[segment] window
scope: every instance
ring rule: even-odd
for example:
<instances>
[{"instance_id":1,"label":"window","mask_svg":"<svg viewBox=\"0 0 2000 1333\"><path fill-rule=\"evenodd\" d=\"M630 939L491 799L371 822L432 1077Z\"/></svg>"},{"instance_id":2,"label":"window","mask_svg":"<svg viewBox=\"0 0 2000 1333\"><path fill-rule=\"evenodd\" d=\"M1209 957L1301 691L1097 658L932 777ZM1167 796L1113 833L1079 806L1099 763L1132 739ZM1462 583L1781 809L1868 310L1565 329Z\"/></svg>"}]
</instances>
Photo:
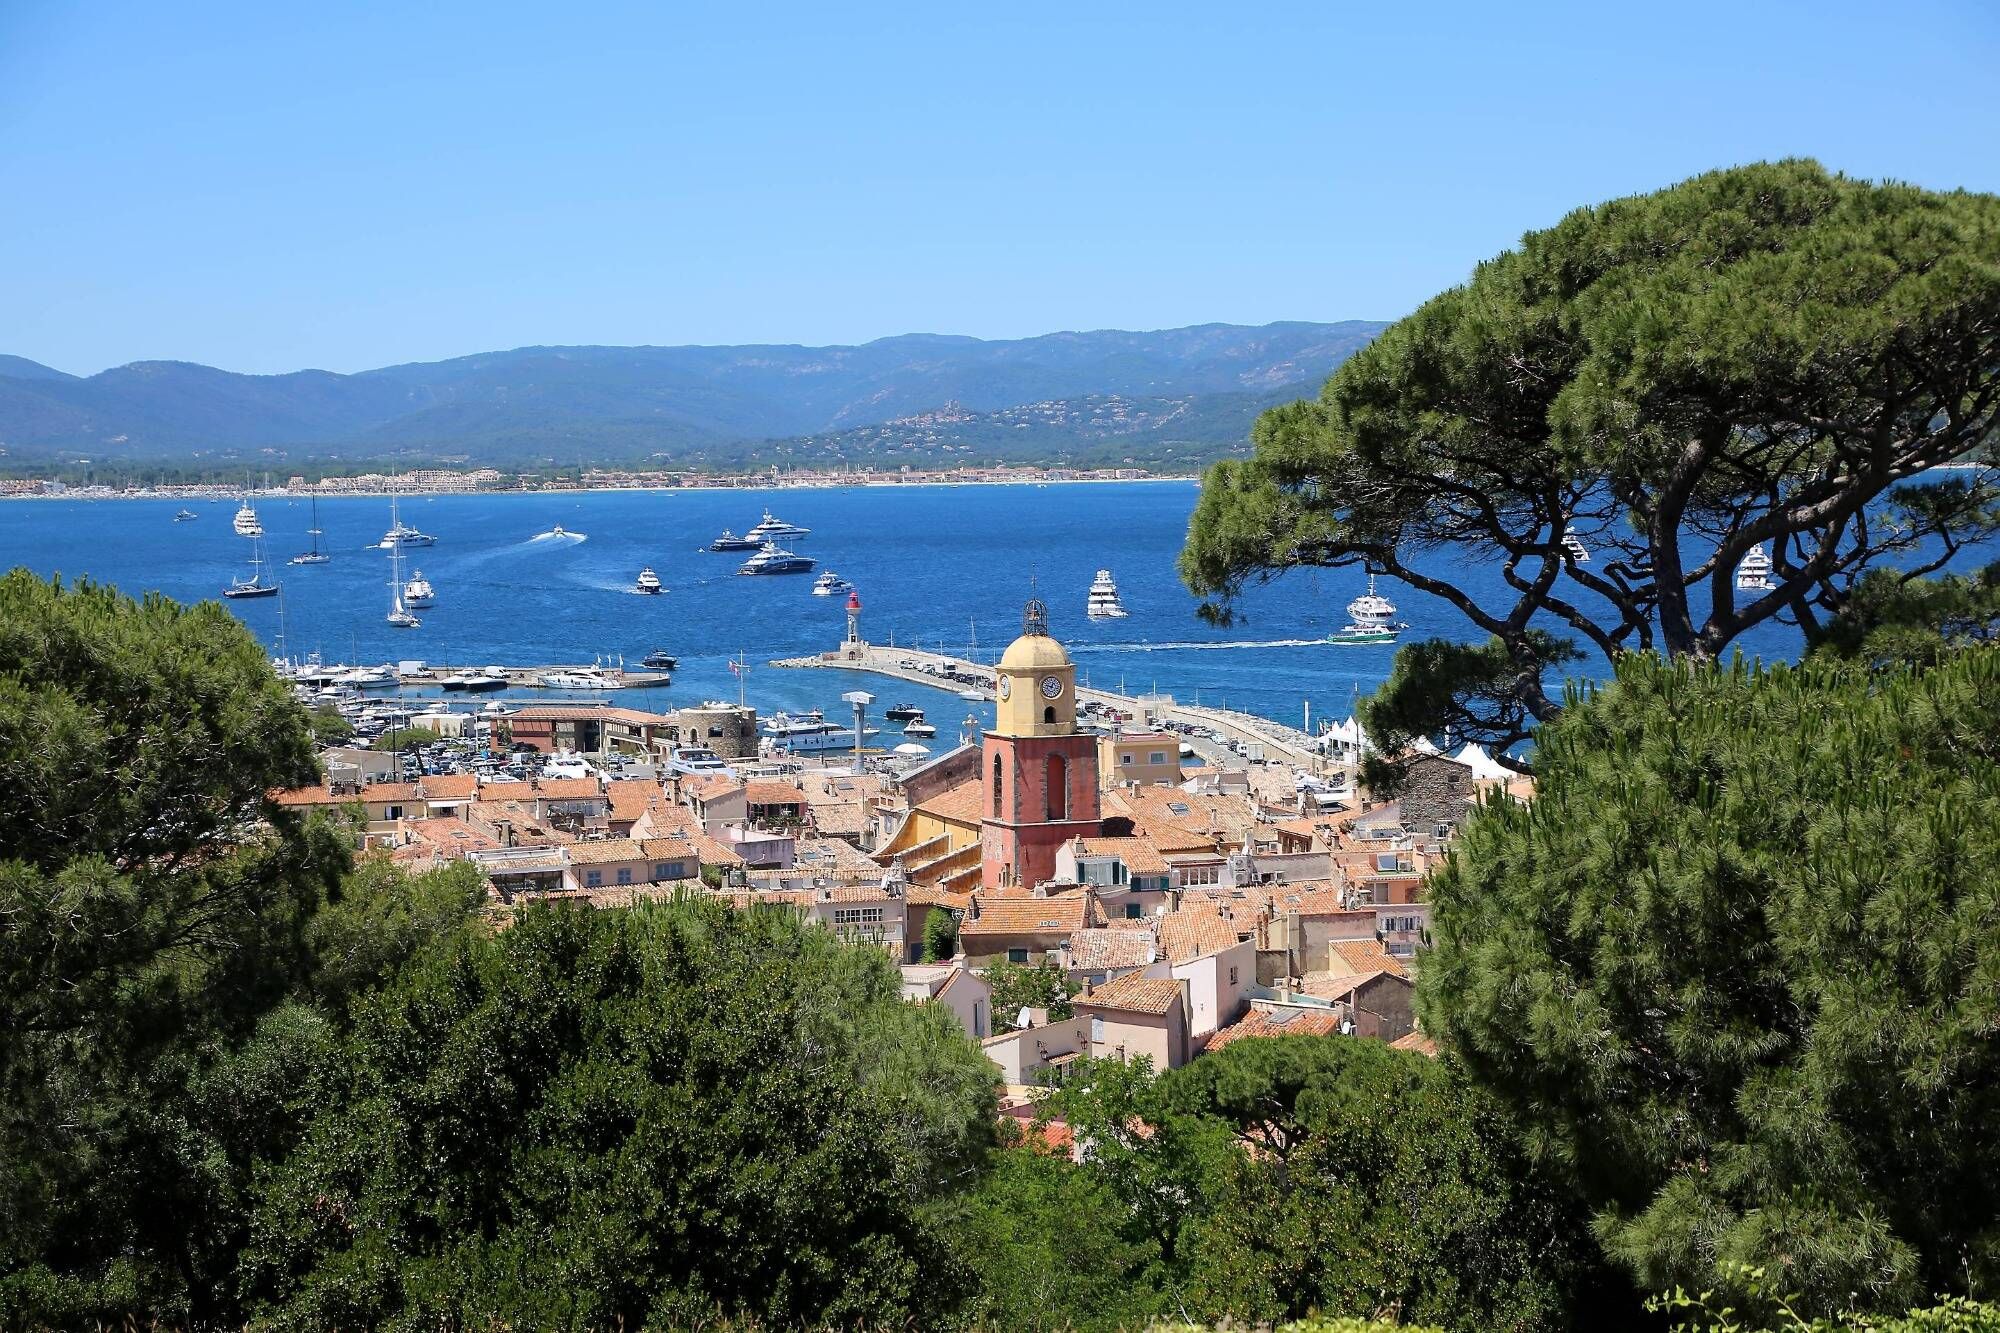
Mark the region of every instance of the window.
<instances>
[{"instance_id":1,"label":"window","mask_svg":"<svg viewBox=\"0 0 2000 1333\"><path fill-rule=\"evenodd\" d=\"M1091 1039L1094 1043L1102 1043L1105 1039L1105 1023L1102 1016L1092 1016L1090 1023Z\"/></svg>"},{"instance_id":2,"label":"window","mask_svg":"<svg viewBox=\"0 0 2000 1333\"><path fill-rule=\"evenodd\" d=\"M594 888L602 886L602 871L594 868L585 871L585 881L586 887Z\"/></svg>"},{"instance_id":3,"label":"window","mask_svg":"<svg viewBox=\"0 0 2000 1333\"><path fill-rule=\"evenodd\" d=\"M1375 857L1375 867L1378 871L1393 872L1399 868L1399 857L1394 853L1378 853Z\"/></svg>"},{"instance_id":4,"label":"window","mask_svg":"<svg viewBox=\"0 0 2000 1333\"><path fill-rule=\"evenodd\" d=\"M986 1000L975 1000L973 1010L973 1034L976 1039L982 1039L987 1036Z\"/></svg>"},{"instance_id":5,"label":"window","mask_svg":"<svg viewBox=\"0 0 2000 1333\"><path fill-rule=\"evenodd\" d=\"M1163 765L1166 761L1167 757L1164 751L1152 751L1149 756L1149 762L1153 765Z\"/></svg>"},{"instance_id":6,"label":"window","mask_svg":"<svg viewBox=\"0 0 2000 1333\"><path fill-rule=\"evenodd\" d=\"M993 759L991 787L992 787L992 814L995 819L1002 817L1002 763L1000 755L996 753Z\"/></svg>"},{"instance_id":7,"label":"window","mask_svg":"<svg viewBox=\"0 0 2000 1333\"><path fill-rule=\"evenodd\" d=\"M1044 708L1043 719L1044 724L1053 724L1057 721L1055 710L1052 706Z\"/></svg>"},{"instance_id":8,"label":"window","mask_svg":"<svg viewBox=\"0 0 2000 1333\"><path fill-rule=\"evenodd\" d=\"M1441 821L1436 824L1434 828L1434 838L1441 840L1448 838L1451 832L1452 826L1450 823Z\"/></svg>"},{"instance_id":9,"label":"window","mask_svg":"<svg viewBox=\"0 0 2000 1333\"><path fill-rule=\"evenodd\" d=\"M678 863L660 862L654 865L654 880L659 881L667 881L681 878Z\"/></svg>"},{"instance_id":10,"label":"window","mask_svg":"<svg viewBox=\"0 0 2000 1333\"><path fill-rule=\"evenodd\" d=\"M1025 948L1009 948L1007 952L1007 961L1016 964L1024 964L1028 962L1029 956L1029 950Z\"/></svg>"},{"instance_id":11,"label":"window","mask_svg":"<svg viewBox=\"0 0 2000 1333\"><path fill-rule=\"evenodd\" d=\"M1228 978L1230 987L1236 987L1239 983L1239 967L1233 966L1229 968Z\"/></svg>"},{"instance_id":12,"label":"window","mask_svg":"<svg viewBox=\"0 0 2000 1333\"><path fill-rule=\"evenodd\" d=\"M1121 766L1132 766L1134 762L1135 757L1131 752L1126 752L1120 755L1120 762Z\"/></svg>"},{"instance_id":13,"label":"window","mask_svg":"<svg viewBox=\"0 0 2000 1333\"><path fill-rule=\"evenodd\" d=\"M1136 919L1142 916L1143 910L1140 904L1136 903L1129 903L1125 905L1125 910L1124 914L1127 919Z\"/></svg>"},{"instance_id":14,"label":"window","mask_svg":"<svg viewBox=\"0 0 2000 1333\"><path fill-rule=\"evenodd\" d=\"M1046 820L1057 821L1067 818L1067 768L1065 760L1059 755L1052 755L1047 759L1045 798Z\"/></svg>"},{"instance_id":15,"label":"window","mask_svg":"<svg viewBox=\"0 0 2000 1333\"><path fill-rule=\"evenodd\" d=\"M616 882L621 885L628 885L632 883L632 870L628 867L620 867L616 873Z\"/></svg>"},{"instance_id":16,"label":"window","mask_svg":"<svg viewBox=\"0 0 2000 1333\"><path fill-rule=\"evenodd\" d=\"M866 908L836 908L834 915L835 926L859 924L876 924L883 921L884 913L881 907L870 907Z\"/></svg>"}]
</instances>

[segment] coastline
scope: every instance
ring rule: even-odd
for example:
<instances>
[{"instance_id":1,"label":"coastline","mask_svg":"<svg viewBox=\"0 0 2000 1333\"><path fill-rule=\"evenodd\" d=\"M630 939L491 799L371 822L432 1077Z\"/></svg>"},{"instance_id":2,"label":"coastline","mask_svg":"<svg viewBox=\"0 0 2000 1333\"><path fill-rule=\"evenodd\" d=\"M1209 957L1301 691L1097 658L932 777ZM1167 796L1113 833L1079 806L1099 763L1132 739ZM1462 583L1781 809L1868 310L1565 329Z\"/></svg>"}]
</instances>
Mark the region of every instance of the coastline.
<instances>
[{"instance_id":1,"label":"coastline","mask_svg":"<svg viewBox=\"0 0 2000 1333\"><path fill-rule=\"evenodd\" d=\"M987 480L893 482L832 481L716 483L688 486L615 485L520 488L333 489L270 487L193 486L170 489L146 489L73 487L57 492L0 493L0 501L238 499L375 499L469 495L490 497L608 493L655 493L665 495L714 491L770 492L789 491L877 491L979 487L1028 487L1181 483L1199 485L1200 475L1153 475L1137 477L1010 478Z\"/></svg>"}]
</instances>

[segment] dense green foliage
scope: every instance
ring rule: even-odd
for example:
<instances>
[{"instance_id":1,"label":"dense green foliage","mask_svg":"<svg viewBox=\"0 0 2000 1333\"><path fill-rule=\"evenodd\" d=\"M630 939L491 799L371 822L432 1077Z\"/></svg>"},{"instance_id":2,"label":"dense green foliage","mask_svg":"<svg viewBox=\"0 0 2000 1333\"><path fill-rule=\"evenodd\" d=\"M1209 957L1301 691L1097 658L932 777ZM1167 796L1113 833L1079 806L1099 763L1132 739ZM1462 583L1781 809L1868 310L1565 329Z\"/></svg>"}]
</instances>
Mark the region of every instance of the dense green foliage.
<instances>
[{"instance_id":1,"label":"dense green foliage","mask_svg":"<svg viewBox=\"0 0 2000 1333\"><path fill-rule=\"evenodd\" d=\"M1088 1148L1080 1167L1031 1152L988 1178L979 1195L977 1235L1030 1235L1068 1210L1091 1235L1100 1272L1064 1282L1056 1256L1028 1246L1007 1251L987 1291L999 1312L1027 1318L1036 1289L1044 1291L1041 1326L1125 1327L1140 1310L1256 1324L1320 1311L1364 1317L1393 1310L1406 1319L1458 1328L1561 1328L1593 1307L1604 1288L1583 1212L1528 1171L1515 1133L1493 1103L1442 1064L1371 1042L1322 1038L1243 1040L1157 1079L1147 1067L1095 1061L1073 1074L1051 1104Z\"/></svg>"},{"instance_id":2,"label":"dense green foliage","mask_svg":"<svg viewBox=\"0 0 2000 1333\"><path fill-rule=\"evenodd\" d=\"M2000 649L1977 647L1924 670L1865 671L1825 664L1766 671L1630 658L1599 694L1582 696L1538 736L1538 796L1530 807L1495 802L1473 820L1447 869L1433 878L1435 948L1425 958L1418 1000L1426 1027L1513 1107L1541 1154L1571 1171L1596 1209L1602 1243L1649 1288L1720 1285L1728 1264L1766 1265L1808 1312L1897 1309L1937 1293L1989 1292L2000 1278L2000 1048L2000 689Z\"/></svg>"},{"instance_id":3,"label":"dense green foliage","mask_svg":"<svg viewBox=\"0 0 2000 1333\"><path fill-rule=\"evenodd\" d=\"M378 735L370 743L370 748L383 751L397 751L415 749L435 743L439 738L439 733L428 728L411 726L413 727L393 728Z\"/></svg>"},{"instance_id":4,"label":"dense green foliage","mask_svg":"<svg viewBox=\"0 0 2000 1333\"><path fill-rule=\"evenodd\" d=\"M933 906L926 915L923 933L923 962L934 963L948 960L956 955L958 943L958 927L956 919L948 909Z\"/></svg>"},{"instance_id":5,"label":"dense green foliage","mask_svg":"<svg viewBox=\"0 0 2000 1333\"><path fill-rule=\"evenodd\" d=\"M1937 663L1955 649L2000 639L2000 561L1970 574L1949 574L1933 579L1908 579L1890 570L1873 570L1858 583L1851 598L1814 651L1821 656L1847 658L1876 665Z\"/></svg>"},{"instance_id":6,"label":"dense green foliage","mask_svg":"<svg viewBox=\"0 0 2000 1333\"><path fill-rule=\"evenodd\" d=\"M1051 1019L1065 1019L1072 1015L1071 997L1077 988L1051 957L1037 964L1017 964L1002 960L989 965L984 974L991 989L991 1002L996 1032L1013 1031L1020 1009L1027 1008L1046 1010Z\"/></svg>"},{"instance_id":7,"label":"dense green foliage","mask_svg":"<svg viewBox=\"0 0 2000 1333\"><path fill-rule=\"evenodd\" d=\"M927 1205L977 1168L992 1134L994 1071L941 1007L902 1005L896 971L879 951L849 948L787 911L734 912L710 900L606 913L552 907L526 912L497 937L463 932L362 1004L353 1035L322 1076L321 1103L297 1152L263 1176L243 1268L250 1295L287 1321L317 1326L506 1324L523 1327L683 1324L708 1311L754 1314L771 1322L905 1323L955 1308L972 1277L924 1217Z\"/></svg>"},{"instance_id":8,"label":"dense green foliage","mask_svg":"<svg viewBox=\"0 0 2000 1333\"><path fill-rule=\"evenodd\" d=\"M1413 735L1455 732L1501 753L1560 709L1545 685L1550 627L1610 655L1632 647L1714 659L1747 630L1772 618L1796 621L1815 639L1871 564L1904 556L1926 571L2000 522L1994 487L1982 479L1906 485L1926 468L1973 454L1992 441L2000 414L2000 197L1857 182L1796 161L1715 171L1661 191L1580 210L1479 267L1469 283L1437 296L1338 368L1317 399L1276 407L1257 421L1254 457L1211 469L1180 561L1184 579L1222 617L1246 582L1298 567L1367 567L1446 600L1493 640L1511 672L1482 661L1439 684L1403 674L1409 696L1383 712ZM1754 545L1769 547L1776 587L1740 596L1731 573ZM1427 555L1443 546L1503 572L1503 583L1458 581ZM1565 553L1567 536L1581 538L1594 560Z\"/></svg>"}]
</instances>

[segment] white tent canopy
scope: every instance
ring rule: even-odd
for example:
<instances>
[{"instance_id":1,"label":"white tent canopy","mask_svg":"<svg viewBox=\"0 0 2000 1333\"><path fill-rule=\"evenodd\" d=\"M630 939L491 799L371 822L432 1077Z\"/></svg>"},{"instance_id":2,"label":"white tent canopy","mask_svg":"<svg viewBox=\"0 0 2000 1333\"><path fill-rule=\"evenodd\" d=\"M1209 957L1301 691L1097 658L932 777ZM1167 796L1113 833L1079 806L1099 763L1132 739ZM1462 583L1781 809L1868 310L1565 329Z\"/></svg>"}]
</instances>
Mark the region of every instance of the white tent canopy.
<instances>
[{"instance_id":1,"label":"white tent canopy","mask_svg":"<svg viewBox=\"0 0 2000 1333\"><path fill-rule=\"evenodd\" d=\"M1469 767L1475 780L1506 780L1517 775L1493 759L1488 752L1476 744L1467 743L1452 758Z\"/></svg>"}]
</instances>

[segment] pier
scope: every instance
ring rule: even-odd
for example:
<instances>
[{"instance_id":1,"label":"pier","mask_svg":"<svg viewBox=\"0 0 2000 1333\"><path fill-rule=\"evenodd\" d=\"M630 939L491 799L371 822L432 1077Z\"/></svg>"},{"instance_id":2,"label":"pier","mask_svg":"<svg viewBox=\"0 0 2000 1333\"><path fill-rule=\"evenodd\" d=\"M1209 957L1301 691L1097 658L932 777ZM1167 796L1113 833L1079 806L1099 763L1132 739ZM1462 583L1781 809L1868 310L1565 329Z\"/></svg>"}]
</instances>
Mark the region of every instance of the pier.
<instances>
[{"instance_id":1,"label":"pier","mask_svg":"<svg viewBox=\"0 0 2000 1333\"><path fill-rule=\"evenodd\" d=\"M1078 703L1104 705L1136 720L1150 716L1156 723L1173 722L1210 729L1245 746L1245 753L1317 772L1333 767L1305 733L1261 717L1232 710L1182 704L1159 696L1133 696L1082 685L1077 686ZM832 652L772 661L770 667L861 671L955 693L976 687L991 701L994 678L993 668L970 660L912 647L882 646L851 639ZM1195 738L1188 738L1207 759L1221 759Z\"/></svg>"}]
</instances>

